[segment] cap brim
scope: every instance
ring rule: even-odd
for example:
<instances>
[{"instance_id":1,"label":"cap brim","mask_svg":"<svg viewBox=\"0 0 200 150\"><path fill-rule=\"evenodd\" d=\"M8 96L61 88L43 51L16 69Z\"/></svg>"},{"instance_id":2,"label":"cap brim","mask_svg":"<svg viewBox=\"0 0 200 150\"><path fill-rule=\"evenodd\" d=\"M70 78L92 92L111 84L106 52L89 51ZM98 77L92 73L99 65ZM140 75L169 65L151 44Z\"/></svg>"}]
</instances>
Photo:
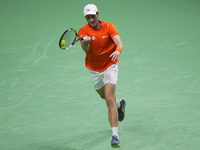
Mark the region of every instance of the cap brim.
<instances>
[{"instance_id":1,"label":"cap brim","mask_svg":"<svg viewBox=\"0 0 200 150\"><path fill-rule=\"evenodd\" d=\"M97 13L95 12L86 12L88 13L84 14L84 17L88 15L95 15Z\"/></svg>"}]
</instances>

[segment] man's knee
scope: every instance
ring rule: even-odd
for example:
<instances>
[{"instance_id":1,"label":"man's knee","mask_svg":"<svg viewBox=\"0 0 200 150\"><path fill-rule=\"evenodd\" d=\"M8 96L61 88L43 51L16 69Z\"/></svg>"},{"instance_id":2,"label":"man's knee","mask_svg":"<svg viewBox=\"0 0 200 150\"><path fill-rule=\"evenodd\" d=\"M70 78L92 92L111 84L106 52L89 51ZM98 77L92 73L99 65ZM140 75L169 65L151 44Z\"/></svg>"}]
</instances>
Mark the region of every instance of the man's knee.
<instances>
[{"instance_id":1,"label":"man's knee","mask_svg":"<svg viewBox=\"0 0 200 150\"><path fill-rule=\"evenodd\" d=\"M106 102L108 107L112 107L115 106L115 97L111 95L107 95L105 98Z\"/></svg>"}]
</instances>

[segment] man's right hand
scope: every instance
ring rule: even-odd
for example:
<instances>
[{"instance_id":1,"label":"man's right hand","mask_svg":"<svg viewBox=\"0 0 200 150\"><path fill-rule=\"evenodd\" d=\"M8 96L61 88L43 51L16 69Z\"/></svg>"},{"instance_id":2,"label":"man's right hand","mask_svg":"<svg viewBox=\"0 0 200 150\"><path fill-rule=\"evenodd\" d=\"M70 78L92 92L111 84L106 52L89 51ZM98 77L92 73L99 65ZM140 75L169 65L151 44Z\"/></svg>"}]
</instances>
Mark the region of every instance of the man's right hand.
<instances>
[{"instance_id":1,"label":"man's right hand","mask_svg":"<svg viewBox=\"0 0 200 150\"><path fill-rule=\"evenodd\" d=\"M83 36L83 40L85 44L89 44L91 42L91 38L89 36L85 36L84 38Z\"/></svg>"}]
</instances>

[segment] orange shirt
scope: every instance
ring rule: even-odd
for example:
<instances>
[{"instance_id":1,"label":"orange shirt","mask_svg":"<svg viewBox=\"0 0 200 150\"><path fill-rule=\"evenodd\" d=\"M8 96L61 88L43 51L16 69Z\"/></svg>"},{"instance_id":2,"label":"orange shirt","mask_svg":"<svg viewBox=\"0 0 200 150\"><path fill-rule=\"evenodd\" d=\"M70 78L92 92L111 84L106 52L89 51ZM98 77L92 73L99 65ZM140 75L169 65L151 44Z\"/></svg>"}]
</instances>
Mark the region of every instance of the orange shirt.
<instances>
[{"instance_id":1,"label":"orange shirt","mask_svg":"<svg viewBox=\"0 0 200 150\"><path fill-rule=\"evenodd\" d=\"M88 69L99 72L103 72L104 71L110 66L117 63L119 59L115 59L117 60L113 62L110 57L110 56L116 49L116 45L112 39L115 35L119 35L117 29L116 31L116 27L111 23L100 21L102 24L102 25L99 29L95 30L93 29L87 24L80 29L79 29L78 33L79 37L89 36L91 37L90 48L86 53L85 64Z\"/></svg>"}]
</instances>

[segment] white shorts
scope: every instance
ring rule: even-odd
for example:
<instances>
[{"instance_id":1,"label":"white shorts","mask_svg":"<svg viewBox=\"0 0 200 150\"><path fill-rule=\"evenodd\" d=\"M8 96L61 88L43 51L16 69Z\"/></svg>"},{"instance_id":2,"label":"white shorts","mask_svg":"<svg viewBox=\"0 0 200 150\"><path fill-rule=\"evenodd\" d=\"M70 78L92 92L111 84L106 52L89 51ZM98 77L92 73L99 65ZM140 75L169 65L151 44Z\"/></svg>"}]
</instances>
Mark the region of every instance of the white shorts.
<instances>
[{"instance_id":1,"label":"white shorts","mask_svg":"<svg viewBox=\"0 0 200 150\"><path fill-rule=\"evenodd\" d=\"M90 74L91 79L95 89L97 90L103 87L105 84L110 82L111 84L115 84L117 83L118 71L118 66L119 65L115 64L113 65L112 65L109 67L103 72L99 72L93 71L89 69L88 70Z\"/></svg>"}]
</instances>

